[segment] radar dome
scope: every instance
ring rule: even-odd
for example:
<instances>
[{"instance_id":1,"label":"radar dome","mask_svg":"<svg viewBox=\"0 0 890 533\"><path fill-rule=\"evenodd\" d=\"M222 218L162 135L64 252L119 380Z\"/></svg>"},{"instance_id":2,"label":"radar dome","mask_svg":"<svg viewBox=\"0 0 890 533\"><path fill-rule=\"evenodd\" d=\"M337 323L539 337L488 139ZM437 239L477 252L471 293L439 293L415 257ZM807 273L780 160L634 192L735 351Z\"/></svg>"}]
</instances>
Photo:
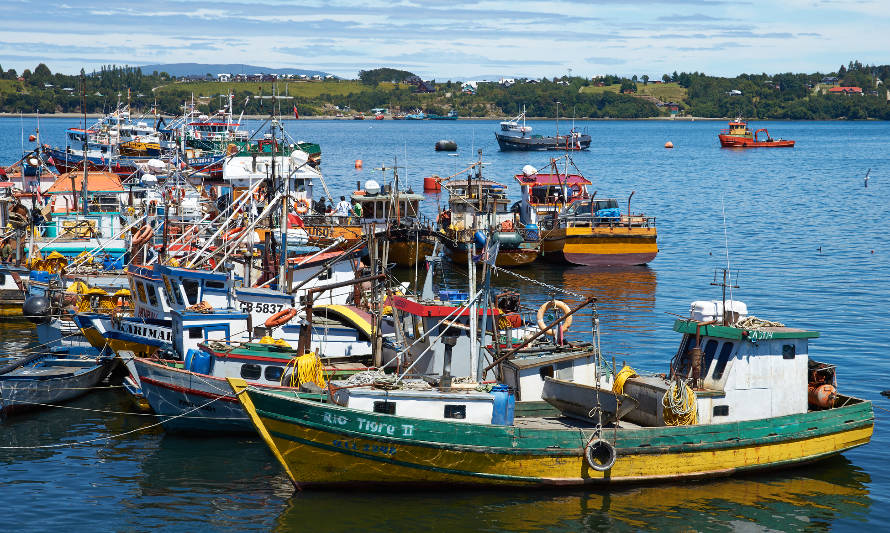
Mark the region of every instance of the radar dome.
<instances>
[{"instance_id":1,"label":"radar dome","mask_svg":"<svg viewBox=\"0 0 890 533\"><path fill-rule=\"evenodd\" d=\"M529 176L533 175L537 173L537 169L530 165L525 165L522 169L522 171L525 176Z\"/></svg>"},{"instance_id":2,"label":"radar dome","mask_svg":"<svg viewBox=\"0 0 890 533\"><path fill-rule=\"evenodd\" d=\"M381 188L379 183L373 179L371 180L367 180L364 185L364 188L367 193L371 195L379 194Z\"/></svg>"}]
</instances>

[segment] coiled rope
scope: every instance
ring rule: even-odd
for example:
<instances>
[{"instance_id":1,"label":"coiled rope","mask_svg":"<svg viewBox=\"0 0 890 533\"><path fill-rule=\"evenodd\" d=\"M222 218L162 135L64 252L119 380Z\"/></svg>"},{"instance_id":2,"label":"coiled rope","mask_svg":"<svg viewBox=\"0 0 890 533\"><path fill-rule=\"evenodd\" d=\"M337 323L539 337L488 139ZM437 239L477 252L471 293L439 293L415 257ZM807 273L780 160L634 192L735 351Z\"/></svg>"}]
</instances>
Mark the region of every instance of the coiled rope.
<instances>
[{"instance_id":1,"label":"coiled rope","mask_svg":"<svg viewBox=\"0 0 890 533\"><path fill-rule=\"evenodd\" d=\"M693 390L684 382L680 388L677 381L672 381L662 400L663 410L663 417L665 424L670 426L693 425L698 422L696 400L696 396Z\"/></svg>"},{"instance_id":2,"label":"coiled rope","mask_svg":"<svg viewBox=\"0 0 890 533\"><path fill-rule=\"evenodd\" d=\"M613 384L612 391L616 394L623 394L625 382L629 379L638 375L631 367L626 365L616 374Z\"/></svg>"}]
</instances>

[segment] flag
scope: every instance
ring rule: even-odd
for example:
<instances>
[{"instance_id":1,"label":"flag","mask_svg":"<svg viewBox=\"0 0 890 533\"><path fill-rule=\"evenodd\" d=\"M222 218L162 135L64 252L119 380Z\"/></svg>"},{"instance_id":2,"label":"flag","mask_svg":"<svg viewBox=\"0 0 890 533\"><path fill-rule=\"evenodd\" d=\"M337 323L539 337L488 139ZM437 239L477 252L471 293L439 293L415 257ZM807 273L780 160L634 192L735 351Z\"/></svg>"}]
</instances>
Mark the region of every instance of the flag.
<instances>
[{"instance_id":1,"label":"flag","mask_svg":"<svg viewBox=\"0 0 890 533\"><path fill-rule=\"evenodd\" d=\"M299 117L297 109L295 105L293 107L293 111L295 119L299 119Z\"/></svg>"},{"instance_id":2,"label":"flag","mask_svg":"<svg viewBox=\"0 0 890 533\"><path fill-rule=\"evenodd\" d=\"M294 228L298 227L300 228L304 227L303 219L296 214L290 213L288 215L288 228Z\"/></svg>"}]
</instances>

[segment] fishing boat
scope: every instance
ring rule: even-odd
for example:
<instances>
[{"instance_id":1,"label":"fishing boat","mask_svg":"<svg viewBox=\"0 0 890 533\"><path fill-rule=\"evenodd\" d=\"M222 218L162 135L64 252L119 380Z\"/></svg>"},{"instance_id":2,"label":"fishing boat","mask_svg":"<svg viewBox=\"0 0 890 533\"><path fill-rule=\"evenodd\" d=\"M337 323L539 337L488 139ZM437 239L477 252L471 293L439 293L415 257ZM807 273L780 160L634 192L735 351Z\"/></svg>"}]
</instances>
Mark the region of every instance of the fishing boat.
<instances>
[{"instance_id":1,"label":"fishing boat","mask_svg":"<svg viewBox=\"0 0 890 533\"><path fill-rule=\"evenodd\" d=\"M748 128L747 123L740 118L729 122L728 129L723 129L718 137L722 147L735 147L740 148L763 147L794 147L795 140L773 139L766 128L761 128L753 131ZM765 138L759 137L762 132Z\"/></svg>"},{"instance_id":2,"label":"fishing boat","mask_svg":"<svg viewBox=\"0 0 890 533\"><path fill-rule=\"evenodd\" d=\"M568 134L549 136L533 135L531 126L526 125L525 108L522 113L513 119L500 122L500 130L494 132L501 151L533 151L562 150L571 151L588 149L591 143L590 135L580 133L572 129Z\"/></svg>"},{"instance_id":3,"label":"fishing boat","mask_svg":"<svg viewBox=\"0 0 890 533\"><path fill-rule=\"evenodd\" d=\"M448 113L444 115L432 114L428 114L426 118L430 120L456 120L460 117L456 110L452 109Z\"/></svg>"},{"instance_id":4,"label":"fishing boat","mask_svg":"<svg viewBox=\"0 0 890 533\"><path fill-rule=\"evenodd\" d=\"M581 265L608 266L645 264L653 260L658 252L655 218L642 214L622 213L616 198L594 198L588 189L592 182L579 174L560 173L553 162L551 173L540 172L530 165L525 166L522 173L514 176L522 191L519 204L520 220L527 225L540 225L542 243L541 256L546 259Z\"/></svg>"},{"instance_id":5,"label":"fishing boat","mask_svg":"<svg viewBox=\"0 0 890 533\"><path fill-rule=\"evenodd\" d=\"M541 249L541 242L537 226L533 223L523 224L519 216L510 209L506 185L481 178L482 161L469 166L467 177L453 178L439 183L449 192L448 207L439 215L440 237L445 246L445 251L450 260L458 264L468 264L468 252L474 252L483 248L488 240L498 243L495 264L500 267L516 267L528 265L537 259Z\"/></svg>"},{"instance_id":6,"label":"fishing boat","mask_svg":"<svg viewBox=\"0 0 890 533\"><path fill-rule=\"evenodd\" d=\"M592 409L585 422L576 416L524 416L518 406L511 414L509 396L498 398L499 388L488 402L471 393L462 399L449 392L436 402L426 399L426 414L416 407L424 397L375 402L363 409L301 399L289 391L269 390L234 379L228 380L261 436L295 485L301 488L373 486L391 488L418 486L470 486L555 487L663 482L717 477L789 467L823 460L870 442L875 418L871 403L836 391L836 367L809 359L808 340L818 337L818 332L794 328L750 317L741 301L694 301L689 317L676 320L672 329L682 335L679 349L670 361L668 375L636 376L630 368L606 370L594 383L602 394L628 394L640 404L613 423L601 409Z\"/></svg>"},{"instance_id":7,"label":"fishing boat","mask_svg":"<svg viewBox=\"0 0 890 533\"><path fill-rule=\"evenodd\" d=\"M0 414L6 415L41 407L48 404L58 404L85 394L105 378L112 369L113 361L111 357L72 353L63 353L46 351L18 359L0 366Z\"/></svg>"}]
</instances>

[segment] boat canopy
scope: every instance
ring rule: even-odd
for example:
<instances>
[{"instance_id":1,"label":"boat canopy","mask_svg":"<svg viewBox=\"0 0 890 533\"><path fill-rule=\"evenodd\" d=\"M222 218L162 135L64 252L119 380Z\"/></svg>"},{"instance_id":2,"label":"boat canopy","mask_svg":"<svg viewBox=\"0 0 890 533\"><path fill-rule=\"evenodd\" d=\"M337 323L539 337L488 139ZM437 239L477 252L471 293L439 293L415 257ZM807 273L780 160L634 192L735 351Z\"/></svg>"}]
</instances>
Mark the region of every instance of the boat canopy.
<instances>
[{"instance_id":1,"label":"boat canopy","mask_svg":"<svg viewBox=\"0 0 890 533\"><path fill-rule=\"evenodd\" d=\"M517 181L523 185L541 186L548 185L591 185L592 183L581 175L571 174L567 175L563 174L548 174L538 173L530 176L523 174L518 174L514 176Z\"/></svg>"}]
</instances>

